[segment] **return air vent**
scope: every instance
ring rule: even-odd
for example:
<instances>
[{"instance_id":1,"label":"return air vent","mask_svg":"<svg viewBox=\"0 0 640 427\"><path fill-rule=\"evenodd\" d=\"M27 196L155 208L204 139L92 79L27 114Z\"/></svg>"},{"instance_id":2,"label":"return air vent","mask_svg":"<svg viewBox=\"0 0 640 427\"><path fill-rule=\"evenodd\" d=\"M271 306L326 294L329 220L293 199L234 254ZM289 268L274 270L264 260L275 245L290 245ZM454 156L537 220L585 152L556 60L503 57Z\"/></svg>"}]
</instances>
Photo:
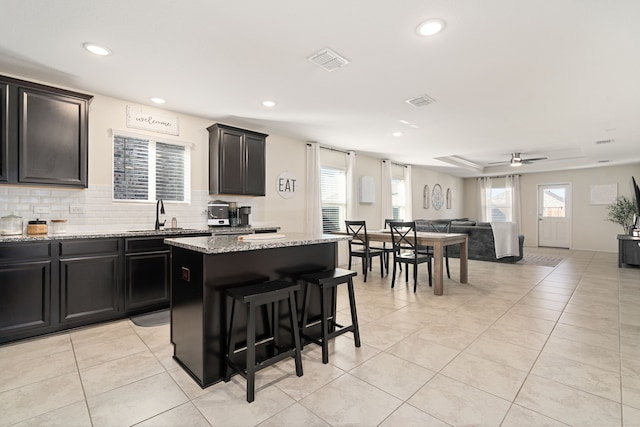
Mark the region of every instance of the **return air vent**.
<instances>
[{"instance_id":1,"label":"return air vent","mask_svg":"<svg viewBox=\"0 0 640 427\"><path fill-rule=\"evenodd\" d=\"M609 140L604 140L596 141L595 143L596 145L609 144L614 142L614 139L607 139Z\"/></svg>"},{"instance_id":2,"label":"return air vent","mask_svg":"<svg viewBox=\"0 0 640 427\"><path fill-rule=\"evenodd\" d=\"M327 71L331 72L348 64L349 62L348 60L330 49L324 49L314 54L307 59L315 63L323 68Z\"/></svg>"},{"instance_id":3,"label":"return air vent","mask_svg":"<svg viewBox=\"0 0 640 427\"><path fill-rule=\"evenodd\" d=\"M405 102L415 107L421 107L429 105L436 102L436 100L427 95L422 95L420 96L405 100Z\"/></svg>"}]
</instances>

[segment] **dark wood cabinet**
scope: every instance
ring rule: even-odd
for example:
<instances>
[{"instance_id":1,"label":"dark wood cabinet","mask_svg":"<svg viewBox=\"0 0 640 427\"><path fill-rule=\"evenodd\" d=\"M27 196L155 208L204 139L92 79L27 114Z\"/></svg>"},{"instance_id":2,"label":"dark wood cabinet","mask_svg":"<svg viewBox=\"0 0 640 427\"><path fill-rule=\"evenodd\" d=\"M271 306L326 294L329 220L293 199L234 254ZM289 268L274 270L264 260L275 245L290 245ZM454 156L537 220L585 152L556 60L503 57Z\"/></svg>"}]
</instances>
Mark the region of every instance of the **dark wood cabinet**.
<instances>
[{"instance_id":1,"label":"dark wood cabinet","mask_svg":"<svg viewBox=\"0 0 640 427\"><path fill-rule=\"evenodd\" d=\"M0 182L8 182L8 145L7 122L7 85L1 82L0 83Z\"/></svg>"},{"instance_id":2,"label":"dark wood cabinet","mask_svg":"<svg viewBox=\"0 0 640 427\"><path fill-rule=\"evenodd\" d=\"M50 243L17 243L0 246L0 337L6 336L8 337L32 334L40 329L51 325L51 295L52 291L51 282L51 276Z\"/></svg>"},{"instance_id":3,"label":"dark wood cabinet","mask_svg":"<svg viewBox=\"0 0 640 427\"><path fill-rule=\"evenodd\" d=\"M265 142L268 135L220 124L214 124L208 128L209 134L209 194L227 194L265 196Z\"/></svg>"},{"instance_id":4,"label":"dark wood cabinet","mask_svg":"<svg viewBox=\"0 0 640 427\"><path fill-rule=\"evenodd\" d=\"M3 145L0 157L0 181L12 184L37 184L69 186L86 188L88 184L88 104L91 96L25 81L0 76L0 85L3 89L0 95L4 97L2 105L2 137Z\"/></svg>"},{"instance_id":5,"label":"dark wood cabinet","mask_svg":"<svg viewBox=\"0 0 640 427\"><path fill-rule=\"evenodd\" d=\"M631 265L640 266L640 237L635 237L627 235L618 235L619 249L619 267L626 265Z\"/></svg>"},{"instance_id":6,"label":"dark wood cabinet","mask_svg":"<svg viewBox=\"0 0 640 427\"><path fill-rule=\"evenodd\" d=\"M168 247L163 244L164 238L138 238L126 239L125 248L125 311L130 314L138 312L169 307L169 270L170 252Z\"/></svg>"},{"instance_id":7,"label":"dark wood cabinet","mask_svg":"<svg viewBox=\"0 0 640 427\"><path fill-rule=\"evenodd\" d=\"M87 239L83 240L60 241L59 275L60 293L60 323L87 323L115 318L119 316L119 239Z\"/></svg>"}]
</instances>

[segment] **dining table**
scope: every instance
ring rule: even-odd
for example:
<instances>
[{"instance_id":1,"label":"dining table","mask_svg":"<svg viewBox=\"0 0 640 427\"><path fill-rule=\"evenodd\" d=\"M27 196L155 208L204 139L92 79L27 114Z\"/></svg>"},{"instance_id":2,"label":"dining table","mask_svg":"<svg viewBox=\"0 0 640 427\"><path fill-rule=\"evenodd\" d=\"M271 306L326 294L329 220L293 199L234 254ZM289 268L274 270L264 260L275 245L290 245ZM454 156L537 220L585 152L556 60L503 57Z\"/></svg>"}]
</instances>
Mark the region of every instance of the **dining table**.
<instances>
[{"instance_id":1,"label":"dining table","mask_svg":"<svg viewBox=\"0 0 640 427\"><path fill-rule=\"evenodd\" d=\"M460 283L468 283L468 235L464 233L417 232L416 233L417 246L429 246L433 247L433 259L434 263L433 276L433 287L434 295L439 296L443 296L443 269L444 249L446 246L460 244L460 253L459 258L460 266L459 271L460 279ZM367 234L369 241L392 243L392 238L390 230L380 230L378 231L368 231ZM333 234L349 235L348 233L340 231L334 231Z\"/></svg>"}]
</instances>

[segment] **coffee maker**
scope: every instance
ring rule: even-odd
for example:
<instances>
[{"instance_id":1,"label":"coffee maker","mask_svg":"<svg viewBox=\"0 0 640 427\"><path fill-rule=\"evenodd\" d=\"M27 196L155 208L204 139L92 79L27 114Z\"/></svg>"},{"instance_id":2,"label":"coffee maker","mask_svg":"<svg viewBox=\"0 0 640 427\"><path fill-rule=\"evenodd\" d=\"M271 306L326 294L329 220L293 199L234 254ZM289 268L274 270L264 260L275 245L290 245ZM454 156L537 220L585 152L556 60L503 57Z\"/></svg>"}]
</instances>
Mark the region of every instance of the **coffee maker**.
<instances>
[{"instance_id":1,"label":"coffee maker","mask_svg":"<svg viewBox=\"0 0 640 427\"><path fill-rule=\"evenodd\" d=\"M207 222L208 226L229 226L229 204L226 202L217 200L209 202L207 208L208 218Z\"/></svg>"},{"instance_id":2,"label":"coffee maker","mask_svg":"<svg viewBox=\"0 0 640 427\"><path fill-rule=\"evenodd\" d=\"M251 213L251 207L249 206L243 206L239 208L240 226L249 226L249 216Z\"/></svg>"}]
</instances>

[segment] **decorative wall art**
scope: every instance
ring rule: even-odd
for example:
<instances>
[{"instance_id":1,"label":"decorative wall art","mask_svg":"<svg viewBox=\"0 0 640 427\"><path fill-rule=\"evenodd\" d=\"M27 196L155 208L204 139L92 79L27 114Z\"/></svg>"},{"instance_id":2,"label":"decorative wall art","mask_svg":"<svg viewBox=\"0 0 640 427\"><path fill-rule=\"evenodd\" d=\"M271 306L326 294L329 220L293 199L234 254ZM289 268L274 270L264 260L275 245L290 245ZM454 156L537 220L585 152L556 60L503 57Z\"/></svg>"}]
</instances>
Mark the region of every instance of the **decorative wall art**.
<instances>
[{"instance_id":1,"label":"decorative wall art","mask_svg":"<svg viewBox=\"0 0 640 427\"><path fill-rule=\"evenodd\" d=\"M446 195L446 209L451 209L452 205L452 193L450 188L447 188Z\"/></svg>"},{"instance_id":2,"label":"decorative wall art","mask_svg":"<svg viewBox=\"0 0 640 427\"><path fill-rule=\"evenodd\" d=\"M428 185L425 185L423 191L423 208L425 209L429 209L430 205L430 189Z\"/></svg>"},{"instance_id":3,"label":"decorative wall art","mask_svg":"<svg viewBox=\"0 0 640 427\"><path fill-rule=\"evenodd\" d=\"M433 188L432 195L432 204L435 210L439 210L442 208L444 201L444 195L443 195L441 186L439 184L435 184Z\"/></svg>"},{"instance_id":4,"label":"decorative wall art","mask_svg":"<svg viewBox=\"0 0 640 427\"><path fill-rule=\"evenodd\" d=\"M160 113L128 105L126 109L126 126L128 127L172 135L179 135L179 121L177 115Z\"/></svg>"}]
</instances>

